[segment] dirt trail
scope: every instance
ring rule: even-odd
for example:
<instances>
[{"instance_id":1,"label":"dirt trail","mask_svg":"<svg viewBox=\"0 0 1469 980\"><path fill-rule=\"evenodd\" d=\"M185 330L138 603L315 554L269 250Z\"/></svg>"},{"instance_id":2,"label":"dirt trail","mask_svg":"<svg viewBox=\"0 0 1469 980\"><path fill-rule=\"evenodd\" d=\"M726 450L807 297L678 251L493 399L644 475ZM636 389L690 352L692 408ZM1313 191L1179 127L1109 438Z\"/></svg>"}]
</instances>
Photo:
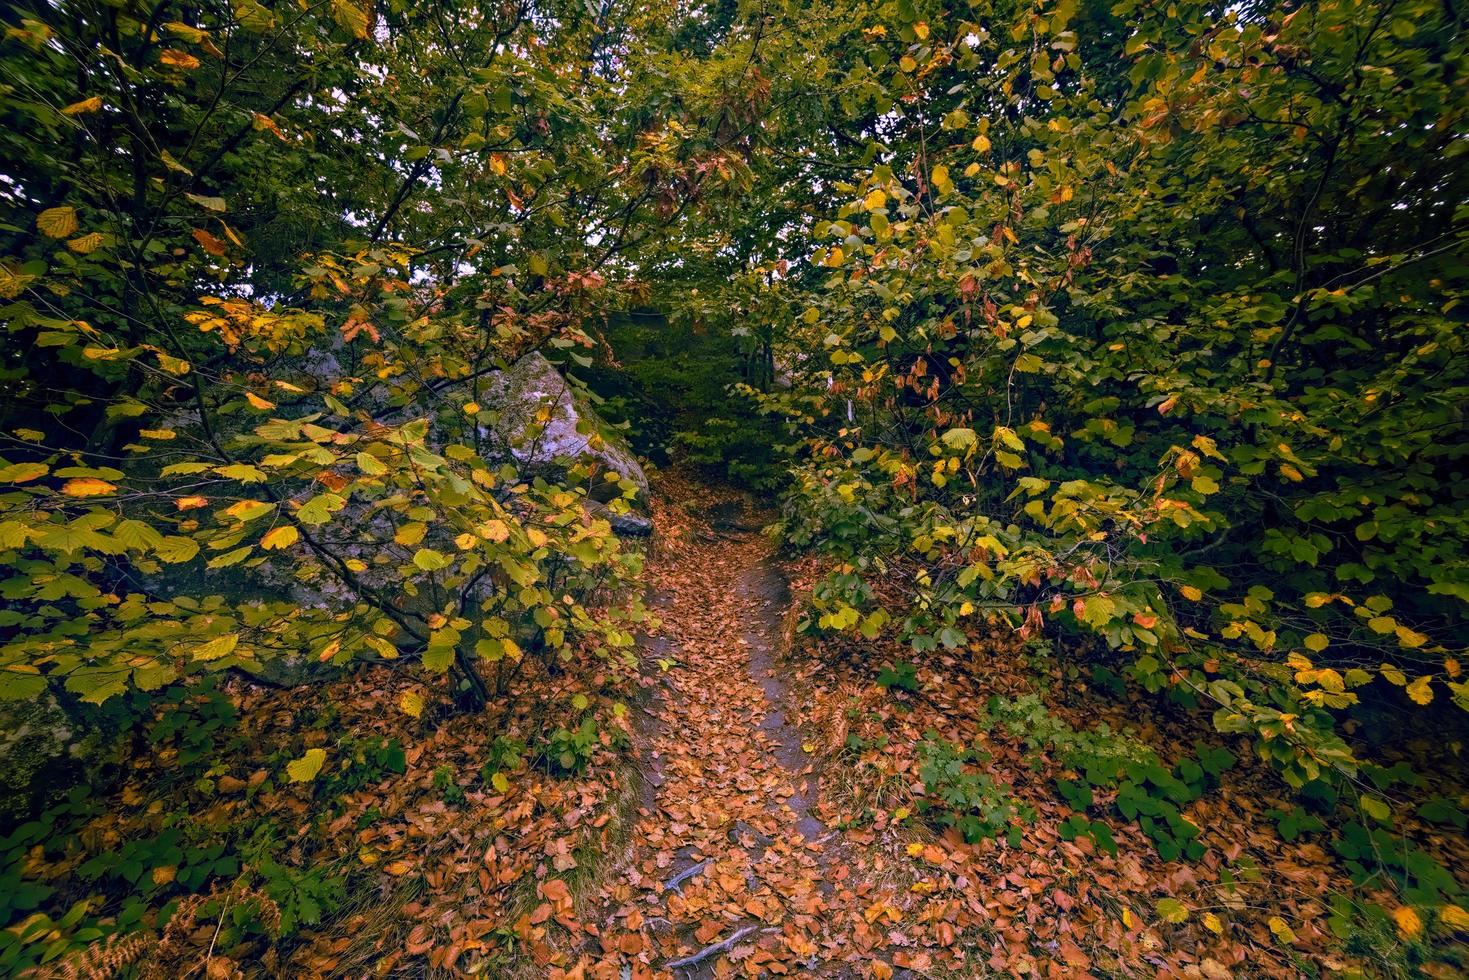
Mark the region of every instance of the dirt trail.
<instances>
[{"instance_id":1,"label":"dirt trail","mask_svg":"<svg viewBox=\"0 0 1469 980\"><path fill-rule=\"evenodd\" d=\"M643 763L650 780L625 867L607 886L600 967L618 963L617 977L854 976L842 959L848 945L841 936L846 866L839 853L841 843L816 814L817 784L790 715L778 662L782 642L781 621L789 593L750 514L735 520L724 517L689 528L679 541L662 543L650 570L653 602L664 625L644 646L651 658L674 658L678 664L659 674L660 690L644 732Z\"/></svg>"}]
</instances>

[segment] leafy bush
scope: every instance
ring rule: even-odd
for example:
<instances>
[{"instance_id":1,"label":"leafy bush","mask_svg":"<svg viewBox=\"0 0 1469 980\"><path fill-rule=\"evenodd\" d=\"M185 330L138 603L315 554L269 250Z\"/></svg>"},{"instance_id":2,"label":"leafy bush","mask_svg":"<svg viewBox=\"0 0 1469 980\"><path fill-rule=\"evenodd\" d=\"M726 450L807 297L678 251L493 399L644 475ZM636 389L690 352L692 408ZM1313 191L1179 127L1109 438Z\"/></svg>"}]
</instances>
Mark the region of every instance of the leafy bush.
<instances>
[{"instance_id":1,"label":"leafy bush","mask_svg":"<svg viewBox=\"0 0 1469 980\"><path fill-rule=\"evenodd\" d=\"M937 733L929 731L918 747L918 770L925 792L918 802L920 812L930 813L943 825L956 827L969 843L1005 833L1013 845L1018 842L1022 824L1034 820L1034 809L1016 800L1008 785L996 781L989 773L976 770L990 761L989 756L977 747L967 749L938 737Z\"/></svg>"},{"instance_id":2,"label":"leafy bush","mask_svg":"<svg viewBox=\"0 0 1469 980\"><path fill-rule=\"evenodd\" d=\"M782 512L788 541L825 552L846 582L813 596L815 626L871 636L888 629L917 653L974 644L995 626L1053 639L1083 666L1099 645L1127 660L1099 677L1114 690L1126 683L1210 711L1219 732L1243 735L1295 791L1323 781L1349 789L1369 768L1339 724L1366 699L1427 707L1443 725L1462 727L1469 691L1463 672L1469 542L1469 487L1456 475L1469 448L1460 406L1469 395L1469 339L1462 328L1469 184L1451 79L1466 53L1456 14L1426 0L1392 8L1271 3L1221 11L1124 3L986 8L983 15L935 18L924 4L898 5L888 30L857 43L861 92L840 103L856 119L882 113L881 150L831 182L834 199L811 226L807 267L772 287L789 301L778 356L793 366L791 386L761 398L799 440ZM1136 759L1107 776L1122 814L1144 824L1166 854L1196 852L1195 832L1177 810L1210 776L1204 757L1173 769ZM1392 810L1380 788L1367 788L1366 809Z\"/></svg>"},{"instance_id":3,"label":"leafy bush","mask_svg":"<svg viewBox=\"0 0 1469 980\"><path fill-rule=\"evenodd\" d=\"M1052 750L1066 768L1078 772L1075 779L1057 779L1057 791L1076 812L1060 825L1063 839L1089 835L1102 849L1116 854L1116 844L1107 825L1086 816L1086 811L1095 805L1094 790L1116 791L1110 810L1129 821L1137 821L1165 860L1201 858L1205 850L1197 839L1201 829L1182 815L1181 807L1199 798L1209 784L1237 762L1227 749L1196 743L1194 758L1186 758L1169 770L1153 751L1126 733L1114 733L1103 723L1091 731L1078 731L1050 712L1035 694L1015 699L991 698L985 717L1009 735L1023 740L1033 750Z\"/></svg>"}]
</instances>

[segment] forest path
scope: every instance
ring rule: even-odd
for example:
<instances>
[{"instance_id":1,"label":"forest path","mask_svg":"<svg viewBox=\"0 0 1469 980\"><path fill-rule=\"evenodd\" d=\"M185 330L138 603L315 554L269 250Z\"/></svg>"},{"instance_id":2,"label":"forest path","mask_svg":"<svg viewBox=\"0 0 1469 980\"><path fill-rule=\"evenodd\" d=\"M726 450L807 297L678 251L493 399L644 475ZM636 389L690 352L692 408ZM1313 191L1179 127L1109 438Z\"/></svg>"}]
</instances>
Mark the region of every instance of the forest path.
<instances>
[{"instance_id":1,"label":"forest path","mask_svg":"<svg viewBox=\"0 0 1469 980\"><path fill-rule=\"evenodd\" d=\"M759 515L723 508L709 523L695 522L676 537L660 541L649 567L650 599L663 624L644 644L646 658L678 661L665 672L653 664L659 690L639 753L648 780L627 858L605 887L599 962L591 974L623 977L856 976L843 958L852 951L844 936L856 898L845 890L840 834L832 832L816 814L816 781L787 707L778 661L784 645L782 618L789 599L786 583L771 561L772 549L758 532Z\"/></svg>"}]
</instances>

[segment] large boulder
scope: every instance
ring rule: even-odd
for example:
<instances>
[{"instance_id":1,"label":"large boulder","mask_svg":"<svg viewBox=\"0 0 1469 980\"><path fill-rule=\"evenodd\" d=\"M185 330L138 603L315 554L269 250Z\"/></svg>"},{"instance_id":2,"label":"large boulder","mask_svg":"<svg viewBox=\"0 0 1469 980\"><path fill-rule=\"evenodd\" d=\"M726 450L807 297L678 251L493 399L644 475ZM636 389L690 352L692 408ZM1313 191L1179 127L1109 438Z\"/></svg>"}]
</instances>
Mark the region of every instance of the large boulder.
<instances>
[{"instance_id":1,"label":"large boulder","mask_svg":"<svg viewBox=\"0 0 1469 980\"><path fill-rule=\"evenodd\" d=\"M48 692L36 698L19 701L0 701L0 826L11 827L45 805L54 794L72 785L80 774L101 764L105 734L80 723Z\"/></svg>"},{"instance_id":2,"label":"large boulder","mask_svg":"<svg viewBox=\"0 0 1469 980\"><path fill-rule=\"evenodd\" d=\"M581 464L595 471L588 493L596 501L607 502L622 496L622 480L630 481L638 488L634 504L645 512L650 506L648 480L635 455L600 418L582 393L575 390L549 361L537 351L522 357L507 369L492 376L478 399L490 420L484 433L490 440L492 453L509 454L529 473L555 479L564 474L570 465Z\"/></svg>"}]
</instances>

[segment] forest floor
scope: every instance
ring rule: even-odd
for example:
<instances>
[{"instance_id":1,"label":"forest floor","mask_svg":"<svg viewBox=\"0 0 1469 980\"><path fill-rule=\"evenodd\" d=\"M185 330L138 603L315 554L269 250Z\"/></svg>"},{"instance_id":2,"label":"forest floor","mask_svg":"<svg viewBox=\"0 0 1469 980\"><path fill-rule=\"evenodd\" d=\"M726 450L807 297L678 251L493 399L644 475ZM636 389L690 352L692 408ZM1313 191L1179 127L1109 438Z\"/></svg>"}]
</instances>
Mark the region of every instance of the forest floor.
<instances>
[{"instance_id":1,"label":"forest floor","mask_svg":"<svg viewBox=\"0 0 1469 980\"><path fill-rule=\"evenodd\" d=\"M645 707L634 752L645 776L635 822L620 860L605 856L593 915L603 923L598 940L582 949L569 976L686 978L747 976L918 977L1174 975L1200 977L1308 975L1352 970L1400 940L1391 924L1348 956L1330 929L1331 892L1352 892L1341 863L1306 832L1283 840L1276 820L1295 811L1276 775L1252 761L1246 741L1231 742L1240 763L1184 810L1208 849L1199 861L1165 860L1136 824L1113 819L1116 853L1100 851L1088 837L1066 839L1059 826L1073 811L1056 795L1055 779L1072 775L1047 745L988 723L983 707L991 696L1036 697L1055 718L1083 732L1126 730L1171 764L1195 746L1220 742L1198 710L1160 709L1156 697L1104 691L1005 628L981 633L968 650L928 654L912 688L874 683L882 667L911 655L894 642L822 641L795 635L791 579L803 594L823 569L813 558L784 565L758 529L771 517L732 497L710 503L708 488L669 480L659 514L660 536L649 565L650 598L663 624L644 644L655 698ZM1016 839L968 840L930 819L942 812L922 786L920 746L935 736L980 748L965 769L990 775L1000 793L1034 813ZM1425 830L1425 837L1451 867L1466 856L1462 835ZM1454 976L1454 967L1424 963L1425 975Z\"/></svg>"},{"instance_id":2,"label":"forest floor","mask_svg":"<svg viewBox=\"0 0 1469 980\"><path fill-rule=\"evenodd\" d=\"M726 505L684 542L666 547L653 564L652 600L663 626L648 644L653 659L677 663L660 679L642 754L648 768L646 789L626 859L606 889L608 927L601 936L601 952L610 955L646 950L662 971L693 977L729 975L735 969L748 974L824 974L872 944L856 940L872 928L861 916L840 834L831 829L833 814L819 803L817 766L790 719L789 692L777 660L786 641L781 624L790 599L786 583L772 563L771 547L759 534L759 517Z\"/></svg>"},{"instance_id":3,"label":"forest floor","mask_svg":"<svg viewBox=\"0 0 1469 980\"><path fill-rule=\"evenodd\" d=\"M238 678L164 706L113 788L71 805L45 830L66 847L23 846L24 876L49 890L39 908L52 916L83 905L103 928L122 923L135 894L154 906L185 896L186 915L134 917L133 929L154 930L144 975L566 978L628 980L795 976L950 979L995 976L1320 976L1415 951L1423 976L1455 976L1469 957L1435 963L1398 919L1357 925L1350 951L1333 935L1333 917L1355 914L1332 895L1369 896L1389 909L1399 904L1388 889L1353 889L1344 862L1243 739L1224 742L1239 761L1181 810L1205 848L1198 860L1166 860L1136 822L1121 819L1104 789L1089 810L1110 825L1115 853L1063 829L1075 813L1057 794L1057 780L1075 777L1044 738L996 725L985 711L990 697L1025 699L1072 732L1123 731L1173 766L1204 743L1223 748L1205 713L1083 675L1074 663L999 626L973 628L969 647L915 655L895 638L797 634L797 602L827 569L812 557L784 563L760 527L772 517L739 494L664 475L647 569L647 600L661 622L641 636L636 664L592 656L563 665L503 664L502 693L485 712L454 711L442 682L383 663L307 689L271 690ZM1469 845L1455 828L1416 822L1405 829L1445 867L1469 867ZM1013 832L968 841L945 815L980 813L998 806ZM936 743L964 749L945 801L923 773ZM308 783L284 779L287 763L316 747L327 753L321 773ZM59 950L84 937L36 928L26 934ZM917 669L894 684L893 666L911 658ZM879 587L908 587L895 567Z\"/></svg>"}]
</instances>

